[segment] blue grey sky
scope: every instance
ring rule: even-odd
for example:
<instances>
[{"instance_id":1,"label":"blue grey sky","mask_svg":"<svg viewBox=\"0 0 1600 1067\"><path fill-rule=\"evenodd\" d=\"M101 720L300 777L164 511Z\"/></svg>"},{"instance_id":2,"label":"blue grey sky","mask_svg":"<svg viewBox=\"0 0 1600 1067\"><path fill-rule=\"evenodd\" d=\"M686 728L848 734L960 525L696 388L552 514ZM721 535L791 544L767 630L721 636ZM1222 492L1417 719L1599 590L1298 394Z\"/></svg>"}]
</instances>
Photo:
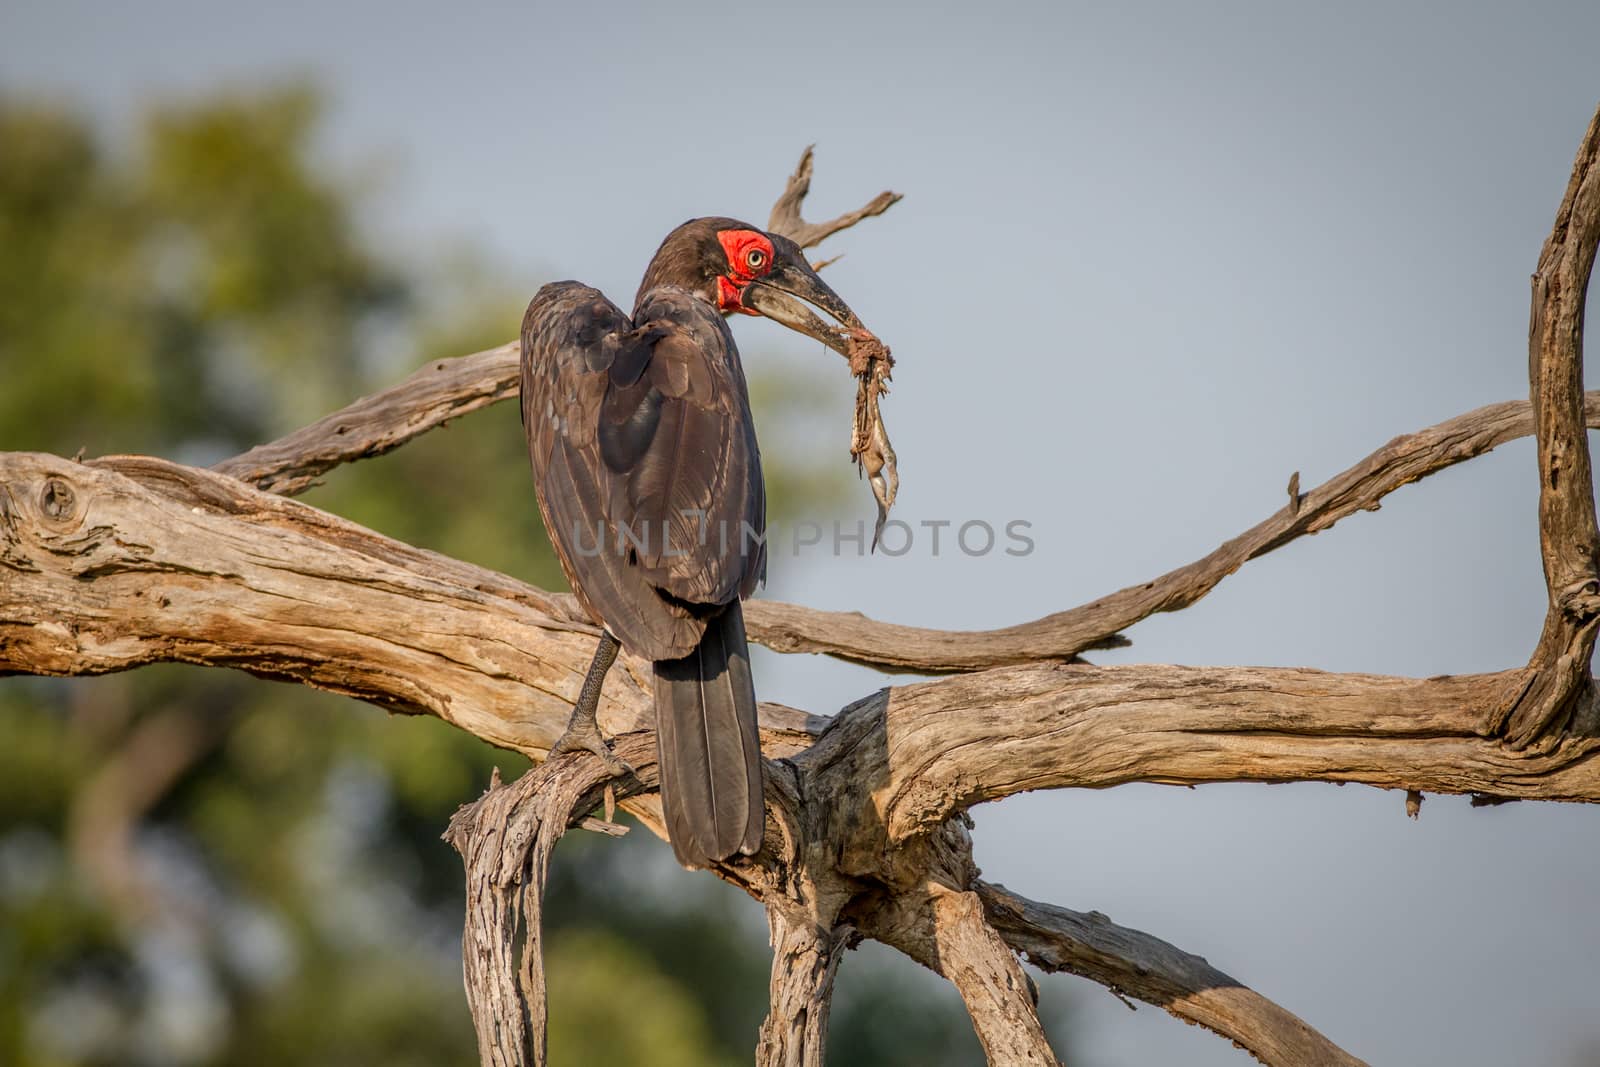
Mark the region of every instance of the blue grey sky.
<instances>
[{"instance_id":1,"label":"blue grey sky","mask_svg":"<svg viewBox=\"0 0 1600 1067\"><path fill-rule=\"evenodd\" d=\"M1192 560L1281 506L1290 471L1310 487L1397 435L1526 391L1527 281L1599 91L1600 5L1559 3L797 5L46 3L9 1L0 11L0 87L78 99L114 124L149 97L311 75L335 101L325 149L349 173L392 166L369 201L369 221L392 246L420 259L463 239L488 248L511 289L571 275L627 299L659 237L685 217L718 212L761 221L803 144L819 144L813 216L850 208L886 186L907 194L889 214L837 239L830 281L894 348L900 364L886 413L902 463L901 519L1029 520L1037 547L1029 557L932 555L924 541L900 558L774 557L769 595L931 626L999 626L1063 608ZM1398 795L1356 787L1243 785L1186 790L1148 786L1021 797L976 812L984 873L1030 895L1106 914L1203 954L1375 1064L1563 1067L1600 1060L1592 991L1600 974L1600 810L1522 804L1473 811L1459 798L1430 798L1413 824ZM1524 441L1399 493L1369 514L1252 564L1191 610L1142 623L1107 661L1273 664L1418 675L1503 669L1526 660L1543 616L1531 444ZM1135 1013L1074 979L1083 992L1072 1041L1095 1065L1248 1063L1243 1053L1150 1007ZM825 712L883 683L874 673L821 660L763 655L757 681L765 697ZM841 374L836 358L800 347L767 323L737 323L745 351ZM843 457L845 412L813 444ZM871 515L864 486L848 519Z\"/></svg>"}]
</instances>

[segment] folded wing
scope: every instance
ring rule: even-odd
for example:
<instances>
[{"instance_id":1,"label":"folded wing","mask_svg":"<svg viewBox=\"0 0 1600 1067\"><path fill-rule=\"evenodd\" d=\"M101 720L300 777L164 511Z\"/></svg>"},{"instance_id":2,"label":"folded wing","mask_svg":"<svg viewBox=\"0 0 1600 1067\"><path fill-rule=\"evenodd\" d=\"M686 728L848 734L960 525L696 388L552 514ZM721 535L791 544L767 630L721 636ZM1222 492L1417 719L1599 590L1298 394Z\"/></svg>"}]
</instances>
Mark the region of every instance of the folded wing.
<instances>
[{"instance_id":1,"label":"folded wing","mask_svg":"<svg viewBox=\"0 0 1600 1067\"><path fill-rule=\"evenodd\" d=\"M522 336L522 413L543 516L569 582L587 610L637 653L659 660L681 657L693 650L715 609L752 592L764 574L764 499L759 457L742 369L728 327L712 307L682 289L664 287L645 294L633 320L591 287L565 281L541 288L524 317Z\"/></svg>"}]
</instances>

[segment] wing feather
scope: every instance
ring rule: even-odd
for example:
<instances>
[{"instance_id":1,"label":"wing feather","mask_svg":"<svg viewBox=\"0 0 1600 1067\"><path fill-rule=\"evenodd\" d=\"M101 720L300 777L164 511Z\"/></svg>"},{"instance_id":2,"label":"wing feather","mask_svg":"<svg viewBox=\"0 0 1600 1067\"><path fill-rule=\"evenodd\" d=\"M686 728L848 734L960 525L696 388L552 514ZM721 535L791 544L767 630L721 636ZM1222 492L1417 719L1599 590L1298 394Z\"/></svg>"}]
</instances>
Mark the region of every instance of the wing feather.
<instances>
[{"instance_id":1,"label":"wing feather","mask_svg":"<svg viewBox=\"0 0 1600 1067\"><path fill-rule=\"evenodd\" d=\"M524 317L522 340L522 412L542 515L570 583L590 614L634 650L655 660L682 657L696 646L711 610L752 592L765 573L764 486L745 382L732 338L719 313L683 289L661 288L644 296L635 322L593 288L565 281L543 288Z\"/></svg>"}]
</instances>

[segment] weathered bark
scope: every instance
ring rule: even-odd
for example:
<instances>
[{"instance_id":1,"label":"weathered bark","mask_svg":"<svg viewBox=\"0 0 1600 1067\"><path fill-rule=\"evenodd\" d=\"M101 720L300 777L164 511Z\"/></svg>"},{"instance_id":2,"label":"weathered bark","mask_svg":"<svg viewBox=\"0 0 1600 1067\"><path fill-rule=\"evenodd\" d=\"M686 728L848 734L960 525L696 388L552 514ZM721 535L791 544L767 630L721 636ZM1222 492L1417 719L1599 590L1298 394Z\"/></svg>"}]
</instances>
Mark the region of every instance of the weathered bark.
<instances>
[{"instance_id":1,"label":"weathered bark","mask_svg":"<svg viewBox=\"0 0 1600 1067\"><path fill-rule=\"evenodd\" d=\"M1538 429L1539 509L1540 548L1549 598L1548 614L1530 664L1527 688L1488 718L1490 728L1516 747L1554 743L1576 714L1590 719L1594 697L1590 668L1600 617L1600 530L1597 526L1587 434L1585 430L1582 353L1585 299L1600 237L1600 114L1597 110L1579 149L1568 187L1533 276L1529 343L1530 393Z\"/></svg>"},{"instance_id":2,"label":"weathered bark","mask_svg":"<svg viewBox=\"0 0 1600 1067\"><path fill-rule=\"evenodd\" d=\"M569 618L561 602L512 579L407 546L296 502L263 494L217 474L152 459L115 459L83 464L39 454L0 454L0 574L0 673L98 674L165 660L223 665L343 693L398 711L434 714L498 744L540 757L564 726L592 650L592 628ZM1600 800L1590 738L1574 736L1550 752L1517 753L1482 737L1479 717L1523 672L1417 680L1275 668L1102 667L1046 663L971 673L885 690L832 721L767 704L762 708L769 754L789 756L822 735L826 743L808 761L845 747L856 778L873 780L874 805L897 841L965 806L1031 788L1109 785L1137 779L1181 783L1312 778L1439 792L1494 793L1531 799ZM612 734L649 726L648 673L625 654L608 684L601 719Z\"/></svg>"},{"instance_id":3,"label":"weathered bark","mask_svg":"<svg viewBox=\"0 0 1600 1067\"><path fill-rule=\"evenodd\" d=\"M756 1053L757 1067L823 1067L828 1023L835 976L845 951L852 946L855 933L848 925L819 924L813 914L803 906L770 905L768 909L770 934L774 952L769 992L769 1013L761 1028Z\"/></svg>"},{"instance_id":4,"label":"weathered bark","mask_svg":"<svg viewBox=\"0 0 1600 1067\"><path fill-rule=\"evenodd\" d=\"M989 1063L1058 1067L1059 1062L1045 1033L1037 1011L1037 991L1024 972L1014 950L988 921L978 894L968 889L954 888L935 878L906 888L874 904L869 928L871 936L896 948L951 981L961 995Z\"/></svg>"},{"instance_id":5,"label":"weathered bark","mask_svg":"<svg viewBox=\"0 0 1600 1067\"><path fill-rule=\"evenodd\" d=\"M569 617L561 601L508 579L391 541L314 509L256 491L220 475L150 459L112 459L84 465L41 455L0 455L0 561L6 577L0 596L0 671L93 674L163 659L222 664L344 692L398 710L435 713L499 744L540 756L564 724L591 650L588 629ZM1401 787L1569 799L1600 799L1583 740L1552 753L1517 754L1476 736L1478 701L1515 675L1420 681L1249 669L1113 668L1047 664L981 672L885 691L830 721L765 705L764 742L770 755L795 755L824 837L840 850L836 877L908 885L918 860L903 844L947 813L1019 789L1146 780L1188 782L1309 776ZM608 687L603 721L615 733L648 721L642 665L626 661ZM999 757L981 766L961 762L994 746ZM976 790L964 784L969 773L989 776Z\"/></svg>"},{"instance_id":6,"label":"weathered bark","mask_svg":"<svg viewBox=\"0 0 1600 1067\"><path fill-rule=\"evenodd\" d=\"M1304 496L1294 479L1287 507L1192 565L1078 608L1006 630L963 634L878 623L860 616L757 603L746 612L752 638L781 651L818 651L891 670L965 674L877 692L829 719L763 704L769 822L761 853L715 871L767 905L775 944L771 1013L761 1032L762 1064L820 1064L833 974L858 934L894 945L956 983L992 1062L1054 1062L1015 950L1045 967L1073 970L1219 1032L1270 1064L1357 1064L1291 1014L1171 946L1085 915L1022 900L978 879L962 819L969 806L1025 790L1150 782L1325 780L1488 797L1600 801L1588 664L1600 603L1584 423L1600 424L1600 405L1581 393L1582 286L1593 263L1600 194L1592 123L1536 283L1534 401L1490 406L1397 440ZM594 628L567 598L392 540L286 498L338 463L383 452L450 418L505 397L515 367L510 352L497 350L428 366L405 383L208 472L138 456L78 463L40 454L0 453L0 673L96 674L163 660L215 664L348 694L396 711L435 714L494 743L542 757L565 723L588 662ZM1540 438L1541 534L1552 612L1529 667L1495 674L1421 680L1263 668L1097 667L1071 660L1148 615L1189 605L1250 559L1377 503L1393 489L1532 431ZM598 801L599 769L589 756L540 767L514 786L493 790L455 825L469 871L468 971L485 1063L522 1063L542 1056L542 983L537 964L538 894L554 839ZM623 795L651 786L649 668L626 655L608 682L600 722L642 776L619 784ZM817 240L893 203L892 193L828 224L806 225L798 212L809 178L809 152L774 214L792 233ZM656 798L642 791L625 803L659 833ZM532 936L515 979L518 923Z\"/></svg>"},{"instance_id":7,"label":"weathered bark","mask_svg":"<svg viewBox=\"0 0 1600 1067\"><path fill-rule=\"evenodd\" d=\"M394 541L316 509L255 490L226 476L149 458L117 457L84 464L34 453L4 453L0 463L0 673L97 674L165 660L222 665L349 695L393 710L434 714L497 744L527 752L542 752L556 739L580 687L594 627L566 617L559 603L528 585ZM648 671L634 661L615 673L608 694L609 731L630 729L648 709Z\"/></svg>"},{"instance_id":8,"label":"weathered bark","mask_svg":"<svg viewBox=\"0 0 1600 1067\"><path fill-rule=\"evenodd\" d=\"M1037 991L1024 973L1016 955L986 920L982 904L975 892L933 891L930 902L941 973L951 980L963 997L989 1063L1059 1067L1037 1012Z\"/></svg>"},{"instance_id":9,"label":"weathered bark","mask_svg":"<svg viewBox=\"0 0 1600 1067\"><path fill-rule=\"evenodd\" d=\"M359 400L295 432L217 464L213 469L276 494L295 495L315 486L317 478L338 465L385 454L417 436L484 407L518 396L519 343L512 342L472 355L430 362L396 385Z\"/></svg>"},{"instance_id":10,"label":"weathered bark","mask_svg":"<svg viewBox=\"0 0 1600 1067\"><path fill-rule=\"evenodd\" d=\"M975 804L1041 788L1101 788L1136 781L1188 785L1228 781L1353 781L1385 789L1585 802L1600 801L1600 738L1573 735L1540 750L1516 751L1478 733L1485 715L1525 683L1525 669L1486 675L1413 679L1283 668L1203 668L1172 666L1039 665L1005 668L894 688L846 710L799 760L829 767L828 780L844 795L846 780L868 783L870 804L840 819L841 863L875 863L880 834L898 846Z\"/></svg>"},{"instance_id":11,"label":"weathered bark","mask_svg":"<svg viewBox=\"0 0 1600 1067\"><path fill-rule=\"evenodd\" d=\"M1029 900L996 885L979 882L977 889L990 923L1013 948L1042 970L1067 972L1093 980L1114 991L1160 1007L1179 1018L1204 1027L1238 1044L1264 1063L1319 1067L1360 1067L1364 1063L1335 1046L1293 1014L1232 979L1202 959L1147 934L1118 926L1098 912L1083 913Z\"/></svg>"},{"instance_id":12,"label":"weathered bark","mask_svg":"<svg viewBox=\"0 0 1600 1067\"><path fill-rule=\"evenodd\" d=\"M489 1067L522 1067L547 1063L546 988L542 959L542 900L551 854L564 832L597 806L607 785L624 794L654 785L653 746L648 738L635 733L617 744L618 753L641 773L622 782L611 782L598 759L567 757L536 766L511 785L501 785L497 771L483 797L457 811L443 837L462 855L466 870L467 904L463 943L465 989L477 1034L481 1062ZM518 958L519 929L523 948Z\"/></svg>"}]
</instances>

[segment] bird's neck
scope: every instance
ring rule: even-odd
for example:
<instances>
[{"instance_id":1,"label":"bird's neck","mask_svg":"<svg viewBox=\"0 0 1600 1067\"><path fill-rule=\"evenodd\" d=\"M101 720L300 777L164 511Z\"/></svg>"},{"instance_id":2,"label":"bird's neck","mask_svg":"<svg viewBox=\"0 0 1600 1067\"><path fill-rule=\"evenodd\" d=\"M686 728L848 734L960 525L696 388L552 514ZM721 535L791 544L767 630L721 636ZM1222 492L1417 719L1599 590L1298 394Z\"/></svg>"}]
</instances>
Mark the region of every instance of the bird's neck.
<instances>
[{"instance_id":1,"label":"bird's neck","mask_svg":"<svg viewBox=\"0 0 1600 1067\"><path fill-rule=\"evenodd\" d=\"M654 289L666 286L674 286L695 294L715 307L717 304L715 278L707 278L697 256L691 250L668 248L662 248L648 265L636 295L634 311L643 303L645 295Z\"/></svg>"}]
</instances>

